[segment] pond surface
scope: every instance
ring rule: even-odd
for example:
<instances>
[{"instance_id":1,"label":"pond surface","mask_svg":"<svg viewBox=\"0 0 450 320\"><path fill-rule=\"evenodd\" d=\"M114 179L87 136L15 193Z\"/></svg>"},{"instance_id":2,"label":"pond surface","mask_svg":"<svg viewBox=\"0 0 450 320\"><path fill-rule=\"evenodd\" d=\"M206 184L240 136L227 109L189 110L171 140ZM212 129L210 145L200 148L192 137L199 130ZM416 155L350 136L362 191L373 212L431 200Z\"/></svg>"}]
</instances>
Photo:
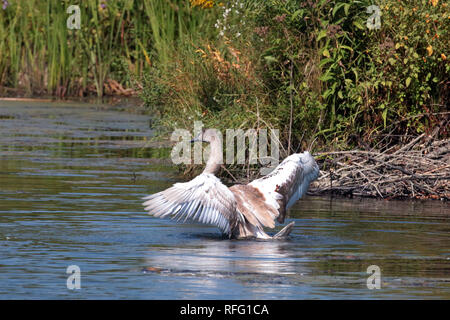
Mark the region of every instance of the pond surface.
<instances>
[{"instance_id":1,"label":"pond surface","mask_svg":"<svg viewBox=\"0 0 450 320\"><path fill-rule=\"evenodd\" d=\"M412 202L338 199L307 197L295 205L287 222L294 220L296 225L289 239L281 241L245 241L223 240L215 227L181 223L149 217L141 206L141 197L164 189L180 179L167 158L171 150L158 147L151 139L153 134L148 117L129 107L109 107L75 103L0 102L0 299L280 299L365 299L450 298L450 212L448 202ZM77 265L81 271L81 290L68 290L66 283L69 276L66 272L69 265ZM381 273L381 288L369 290L367 286L367 267L377 265Z\"/></svg>"}]
</instances>

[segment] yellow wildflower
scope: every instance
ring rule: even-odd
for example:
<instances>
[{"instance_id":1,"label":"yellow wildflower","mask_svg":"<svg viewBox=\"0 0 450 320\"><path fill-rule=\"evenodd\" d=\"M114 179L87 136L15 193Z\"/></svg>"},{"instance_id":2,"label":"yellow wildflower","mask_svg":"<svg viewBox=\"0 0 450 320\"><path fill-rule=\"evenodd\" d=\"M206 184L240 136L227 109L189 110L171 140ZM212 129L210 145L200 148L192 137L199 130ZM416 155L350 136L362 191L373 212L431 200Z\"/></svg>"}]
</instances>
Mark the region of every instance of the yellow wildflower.
<instances>
[{"instance_id":1,"label":"yellow wildflower","mask_svg":"<svg viewBox=\"0 0 450 320\"><path fill-rule=\"evenodd\" d=\"M441 53L441 58L444 60L446 60L446 55L443 53Z\"/></svg>"},{"instance_id":2,"label":"yellow wildflower","mask_svg":"<svg viewBox=\"0 0 450 320\"><path fill-rule=\"evenodd\" d=\"M433 49L431 45L429 45L426 49L428 53L428 56L431 56L433 53Z\"/></svg>"},{"instance_id":3,"label":"yellow wildflower","mask_svg":"<svg viewBox=\"0 0 450 320\"><path fill-rule=\"evenodd\" d=\"M204 8L210 8L214 6L214 1L210 0L190 0L191 6L196 7L194 6L198 6Z\"/></svg>"},{"instance_id":4,"label":"yellow wildflower","mask_svg":"<svg viewBox=\"0 0 450 320\"><path fill-rule=\"evenodd\" d=\"M437 3L438 5L438 0L431 0L431 2L434 8L435 6L436 8Z\"/></svg>"},{"instance_id":5,"label":"yellow wildflower","mask_svg":"<svg viewBox=\"0 0 450 320\"><path fill-rule=\"evenodd\" d=\"M204 5L203 4L203 8L212 8L214 6L214 2L212 1L206 1Z\"/></svg>"}]
</instances>

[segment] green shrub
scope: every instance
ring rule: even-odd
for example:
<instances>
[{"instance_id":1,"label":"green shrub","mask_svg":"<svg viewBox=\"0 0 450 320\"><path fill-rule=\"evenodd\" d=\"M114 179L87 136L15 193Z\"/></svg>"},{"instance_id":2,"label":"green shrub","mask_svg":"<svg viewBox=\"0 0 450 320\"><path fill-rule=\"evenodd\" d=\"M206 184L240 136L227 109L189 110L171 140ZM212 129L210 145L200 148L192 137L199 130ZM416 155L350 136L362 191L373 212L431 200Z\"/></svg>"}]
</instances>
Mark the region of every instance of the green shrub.
<instances>
[{"instance_id":1,"label":"green shrub","mask_svg":"<svg viewBox=\"0 0 450 320\"><path fill-rule=\"evenodd\" d=\"M208 125L223 129L229 127L254 128L271 127L280 129L283 146L292 146L292 151L307 148L313 140L318 140L317 147L348 147L356 143L372 146L389 133L394 136L418 133L432 129L448 104L449 65L447 60L449 15L447 4L437 1L404 1L384 0L377 2L381 12L381 29L369 29L366 24L371 15L366 9L374 3L370 0L346 1L310 0L305 1L283 0L268 0L263 2L247 1L209 1L207 6L202 5L206 1L192 1L196 10L216 15L215 27L211 26L201 34L175 46L167 70L147 83L145 91L152 92L159 98L159 102L147 99L150 104L161 106L162 123L169 128L177 126L191 128L193 120L201 120Z\"/></svg>"}]
</instances>

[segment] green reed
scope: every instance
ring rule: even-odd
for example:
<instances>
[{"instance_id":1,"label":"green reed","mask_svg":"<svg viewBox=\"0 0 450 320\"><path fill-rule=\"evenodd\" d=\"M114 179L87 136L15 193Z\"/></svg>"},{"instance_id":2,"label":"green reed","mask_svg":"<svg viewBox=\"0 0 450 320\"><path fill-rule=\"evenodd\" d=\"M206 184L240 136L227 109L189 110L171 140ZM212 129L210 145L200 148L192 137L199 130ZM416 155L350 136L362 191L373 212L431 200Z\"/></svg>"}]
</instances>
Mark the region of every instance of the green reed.
<instances>
[{"instance_id":1,"label":"green reed","mask_svg":"<svg viewBox=\"0 0 450 320\"><path fill-rule=\"evenodd\" d=\"M0 9L0 93L8 93L10 89L20 89L29 95L36 94L46 94L63 96L72 95L83 95L94 92L100 96L104 95L105 82L109 79L114 79L126 87L131 87L134 79L140 80L142 76L154 63L167 64L171 53L175 48L176 41L201 25L201 21L206 15L197 9L193 17L188 0L169 1L157 0L120 0L116 1L98 0L51 0L47 1L31 0L24 1L10 0L6 10ZM71 5L79 5L81 12L81 30L69 30L65 24L70 15L66 10Z\"/></svg>"}]
</instances>

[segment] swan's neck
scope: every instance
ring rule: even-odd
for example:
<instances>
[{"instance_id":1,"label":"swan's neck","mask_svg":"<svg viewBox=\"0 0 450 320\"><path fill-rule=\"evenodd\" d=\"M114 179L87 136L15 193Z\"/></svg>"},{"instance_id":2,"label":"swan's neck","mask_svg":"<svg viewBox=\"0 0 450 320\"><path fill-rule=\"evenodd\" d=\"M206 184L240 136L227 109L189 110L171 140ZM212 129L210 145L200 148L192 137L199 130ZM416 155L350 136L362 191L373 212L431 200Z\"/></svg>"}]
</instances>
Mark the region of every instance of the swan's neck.
<instances>
[{"instance_id":1,"label":"swan's neck","mask_svg":"<svg viewBox=\"0 0 450 320\"><path fill-rule=\"evenodd\" d=\"M214 137L214 138L210 143L210 152L209 157L204 170L203 173L213 174L217 173L220 168L222 163L223 163L223 155L222 144L219 138L218 137Z\"/></svg>"}]
</instances>

